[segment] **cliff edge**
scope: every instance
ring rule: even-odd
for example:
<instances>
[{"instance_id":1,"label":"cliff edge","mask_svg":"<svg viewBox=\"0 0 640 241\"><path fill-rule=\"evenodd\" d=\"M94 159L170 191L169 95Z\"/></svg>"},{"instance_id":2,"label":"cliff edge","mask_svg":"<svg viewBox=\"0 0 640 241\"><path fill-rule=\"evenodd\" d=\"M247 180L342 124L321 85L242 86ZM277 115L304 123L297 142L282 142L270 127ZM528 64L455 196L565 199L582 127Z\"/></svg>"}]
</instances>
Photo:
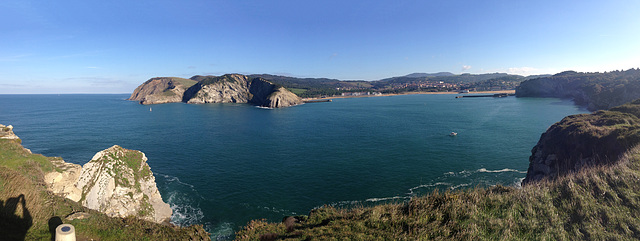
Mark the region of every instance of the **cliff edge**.
<instances>
[{"instance_id":1,"label":"cliff edge","mask_svg":"<svg viewBox=\"0 0 640 241\"><path fill-rule=\"evenodd\" d=\"M167 212L168 205L154 202L161 199L156 194L155 184L150 176L146 179L143 173L150 173L143 154L137 151L131 151L115 146L104 151L90 162L95 168L83 168L79 165L68 163L58 157L48 157L33 153L21 145L18 136L14 134L11 126L0 125L0 240L52 240L52 228L59 224L66 223L75 225L76 240L210 240L209 234L199 225L180 227L164 223L156 223L172 215ZM96 210L106 210L121 205L113 202L122 202L131 206L122 209L141 208L126 217L110 216ZM103 201L104 207L88 208L86 204L90 202L98 202ZM91 184L78 188L77 183L81 176ZM114 184L115 189L101 188L101 183ZM141 197L143 201L137 204L130 201ZM153 208L154 215L150 215L149 207ZM108 163L112 163L113 168L109 171ZM136 216L147 216L146 221ZM102 197L92 197L92 192ZM124 164L126 168L114 167ZM132 185L119 185L126 182ZM126 191L124 198L119 196ZM82 203L73 201L83 199ZM111 196L106 194L112 191Z\"/></svg>"},{"instance_id":2,"label":"cliff edge","mask_svg":"<svg viewBox=\"0 0 640 241\"><path fill-rule=\"evenodd\" d=\"M12 125L5 126L5 125L0 124L0 139L4 139L13 140L19 143L21 143L21 139L16 135L14 134Z\"/></svg>"},{"instance_id":3,"label":"cliff edge","mask_svg":"<svg viewBox=\"0 0 640 241\"><path fill-rule=\"evenodd\" d=\"M608 165L616 163L626 153L640 143L640 99L636 101L604 111L600 111L590 114L582 114L569 116L551 126L541 137L536 146L531 150L530 163L526 177L522 183L526 184L548 178L553 179L573 172L577 172L586 167Z\"/></svg>"},{"instance_id":4,"label":"cliff edge","mask_svg":"<svg viewBox=\"0 0 640 241\"><path fill-rule=\"evenodd\" d=\"M146 156L141 151L128 150L116 145L96 153L92 160L81 167L76 164L67 163L61 160L52 163L59 170L45 174L45 181L52 192L59 194L69 199L80 203L84 206L104 213L111 217L120 217L135 216L142 219L159 223L168 222L172 214L172 210L168 204L163 202L156 185L154 177L148 165Z\"/></svg>"}]
</instances>

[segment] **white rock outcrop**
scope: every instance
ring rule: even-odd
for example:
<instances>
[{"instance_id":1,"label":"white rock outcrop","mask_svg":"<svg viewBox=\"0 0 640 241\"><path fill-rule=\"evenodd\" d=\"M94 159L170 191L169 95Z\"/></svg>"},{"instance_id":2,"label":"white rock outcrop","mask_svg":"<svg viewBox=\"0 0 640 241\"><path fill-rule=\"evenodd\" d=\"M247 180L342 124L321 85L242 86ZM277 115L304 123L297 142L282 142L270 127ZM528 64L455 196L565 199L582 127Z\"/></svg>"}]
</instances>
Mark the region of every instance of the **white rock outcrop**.
<instances>
[{"instance_id":1,"label":"white rock outcrop","mask_svg":"<svg viewBox=\"0 0 640 241\"><path fill-rule=\"evenodd\" d=\"M15 140L19 140L20 138L16 135L13 132L13 126L11 125L6 126L4 125L0 124L0 139L6 139Z\"/></svg>"},{"instance_id":2,"label":"white rock outcrop","mask_svg":"<svg viewBox=\"0 0 640 241\"><path fill-rule=\"evenodd\" d=\"M81 167L79 165L67 163L61 160L54 163L60 172L56 171L46 174L45 179L50 190L65 197L78 202L87 207L104 213L112 217L121 217L134 216L159 223L168 221L172 215L172 211L169 205L163 202L156 185L155 179L147 163L146 155L139 151L125 149L116 145L94 155L93 159Z\"/></svg>"}]
</instances>

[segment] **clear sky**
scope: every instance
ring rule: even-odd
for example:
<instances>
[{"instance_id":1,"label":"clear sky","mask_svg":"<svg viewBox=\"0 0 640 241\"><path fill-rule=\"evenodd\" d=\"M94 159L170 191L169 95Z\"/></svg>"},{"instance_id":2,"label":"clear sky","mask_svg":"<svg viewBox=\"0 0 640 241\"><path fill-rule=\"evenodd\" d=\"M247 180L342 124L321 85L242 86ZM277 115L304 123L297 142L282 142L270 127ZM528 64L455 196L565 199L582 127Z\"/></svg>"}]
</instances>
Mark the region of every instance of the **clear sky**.
<instances>
[{"instance_id":1,"label":"clear sky","mask_svg":"<svg viewBox=\"0 0 640 241\"><path fill-rule=\"evenodd\" d=\"M250 74L266 73L299 77L324 77L345 80L373 80L419 72L485 73L502 72L525 75L558 73L565 70L588 71L609 71L640 67L640 0L577 1L524 1L516 0L494 1L459 0L387 1L311 1L217 0L185 1L168 0L140 1L101 0L60 1L2 0L0 4L0 94L21 93L128 93L149 78L160 76L190 77L194 75L235 73Z\"/></svg>"}]
</instances>

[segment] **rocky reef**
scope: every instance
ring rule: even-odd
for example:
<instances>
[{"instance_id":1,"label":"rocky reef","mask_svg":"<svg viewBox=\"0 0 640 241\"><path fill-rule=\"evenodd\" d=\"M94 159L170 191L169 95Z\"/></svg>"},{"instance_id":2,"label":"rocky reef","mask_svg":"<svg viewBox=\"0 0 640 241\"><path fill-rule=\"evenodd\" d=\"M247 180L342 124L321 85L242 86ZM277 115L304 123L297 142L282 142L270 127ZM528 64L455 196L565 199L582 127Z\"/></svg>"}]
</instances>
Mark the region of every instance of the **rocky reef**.
<instances>
[{"instance_id":1,"label":"rocky reef","mask_svg":"<svg viewBox=\"0 0 640 241\"><path fill-rule=\"evenodd\" d=\"M640 144L640 99L636 101L604 111L599 111L589 114L572 115L553 125L542 135L538 143L533 149L527 174L522 184L526 184L547 178L553 179L559 176L563 176L573 172L577 172L586 167L609 165L616 163L630 150Z\"/></svg>"},{"instance_id":2,"label":"rocky reef","mask_svg":"<svg viewBox=\"0 0 640 241\"><path fill-rule=\"evenodd\" d=\"M276 85L262 78L258 77L252 78L244 75L236 74L228 74L221 76L193 76L188 82L184 79L177 81L173 78L154 78L149 80L138 87L132 94L129 100L136 100L143 104L153 104L177 102L183 102L192 104L215 103L248 103L270 108L279 108L297 105L304 103L302 99L282 86Z\"/></svg>"},{"instance_id":3,"label":"rocky reef","mask_svg":"<svg viewBox=\"0 0 640 241\"><path fill-rule=\"evenodd\" d=\"M516 97L550 97L571 99L578 105L584 106L591 111L608 109L634 100L640 98L640 69L630 69L625 71L615 71L603 73L580 73L573 71L567 71L548 77L531 79L523 82L516 88Z\"/></svg>"},{"instance_id":4,"label":"rocky reef","mask_svg":"<svg viewBox=\"0 0 640 241\"><path fill-rule=\"evenodd\" d=\"M159 223L168 222L172 213L170 206L163 202L157 187L145 155L139 151L125 149L116 145L99 152L87 163L81 167L77 164L67 163L61 160L53 162L56 170L45 175L45 181L49 190L74 201L79 202L84 206L104 213L112 217L125 217L132 216Z\"/></svg>"}]
</instances>

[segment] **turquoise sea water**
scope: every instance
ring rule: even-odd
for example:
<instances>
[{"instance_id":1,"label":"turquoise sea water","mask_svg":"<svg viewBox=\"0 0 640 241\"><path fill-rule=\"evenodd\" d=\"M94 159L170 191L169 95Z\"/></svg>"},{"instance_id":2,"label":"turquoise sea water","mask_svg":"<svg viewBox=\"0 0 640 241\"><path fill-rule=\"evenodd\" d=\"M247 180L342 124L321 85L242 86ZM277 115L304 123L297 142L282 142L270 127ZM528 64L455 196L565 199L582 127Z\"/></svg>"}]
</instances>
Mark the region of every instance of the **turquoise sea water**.
<instances>
[{"instance_id":1,"label":"turquoise sea water","mask_svg":"<svg viewBox=\"0 0 640 241\"><path fill-rule=\"evenodd\" d=\"M80 164L88 162L95 153L116 144L128 148L142 151L146 154L164 200L174 208L173 222L180 225L201 224L217 238L226 239L250 220L264 218L275 222L287 215L306 214L312 209L326 204L344 207L394 201L404 201L413 196L426 194L436 189L457 189L499 184L516 186L526 173L530 151L546 128L568 115L587 112L564 100L535 98L469 98L455 99L453 95L410 95L386 97L337 99L329 103L316 103L281 109L263 109L244 104L216 104L190 105L179 103L145 106L125 100L129 95L0 95L0 124L13 124L15 133L23 139L23 145L34 152L49 156L62 156L65 161ZM459 134L454 137L448 136L453 130Z\"/></svg>"}]
</instances>

